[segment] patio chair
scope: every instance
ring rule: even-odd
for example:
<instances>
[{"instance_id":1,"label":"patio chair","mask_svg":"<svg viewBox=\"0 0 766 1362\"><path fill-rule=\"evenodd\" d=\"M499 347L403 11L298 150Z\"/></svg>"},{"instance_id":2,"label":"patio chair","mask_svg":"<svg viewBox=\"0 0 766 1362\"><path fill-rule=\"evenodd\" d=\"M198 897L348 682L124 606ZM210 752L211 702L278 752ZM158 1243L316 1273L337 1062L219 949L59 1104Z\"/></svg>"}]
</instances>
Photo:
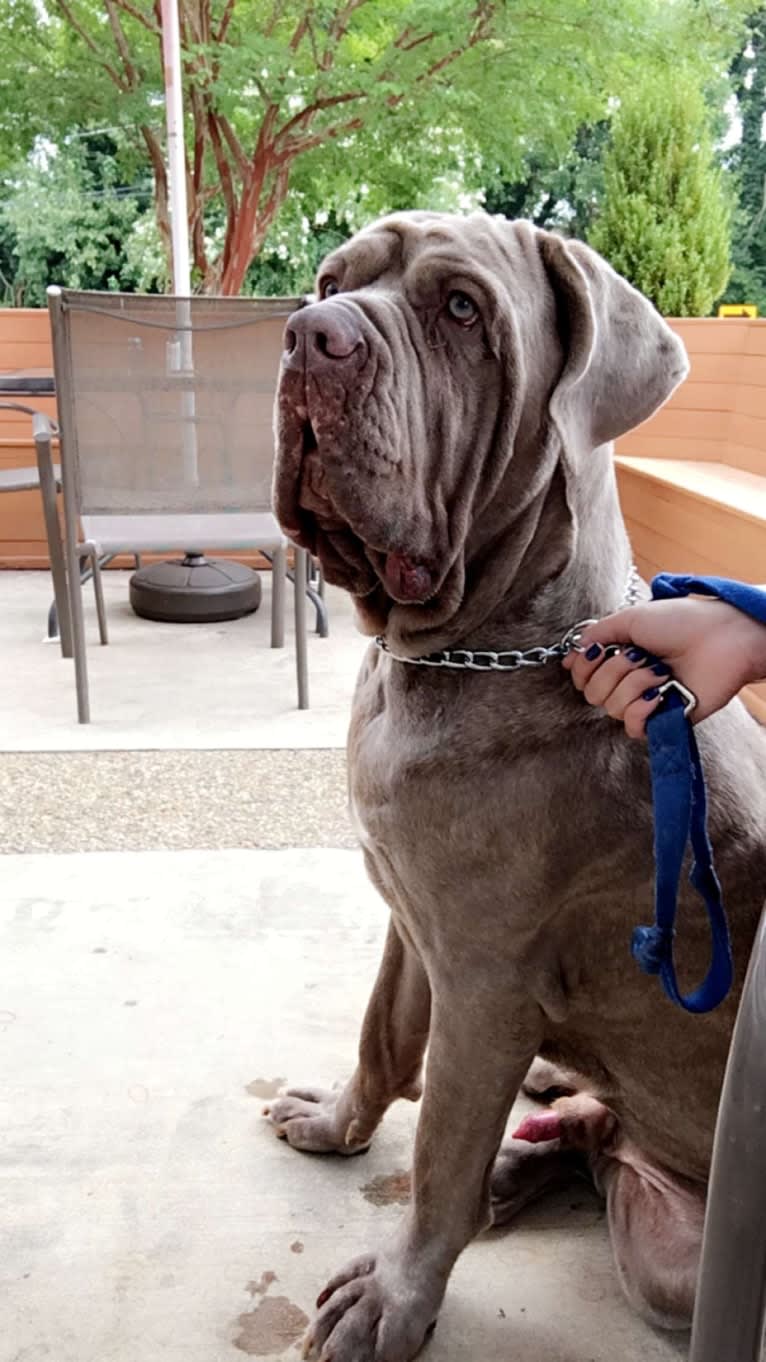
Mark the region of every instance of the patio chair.
<instances>
[{"instance_id":1,"label":"patio chair","mask_svg":"<svg viewBox=\"0 0 766 1362\"><path fill-rule=\"evenodd\" d=\"M273 410L285 318L301 304L301 299L186 298L82 292L48 289L61 444L67 565L79 722L89 722L89 699L79 560L86 554L93 562L97 599L101 599L100 565L120 553L260 549L272 556L271 647L283 646L288 544L272 512ZM294 578L298 707L308 707L305 552L296 548Z\"/></svg>"},{"instance_id":2,"label":"patio chair","mask_svg":"<svg viewBox=\"0 0 766 1362\"><path fill-rule=\"evenodd\" d=\"M0 470L0 494L40 490L41 494L58 623L61 650L64 657L72 657L72 639L66 577L66 569L57 508L57 493L61 491L61 468L52 462L51 441L58 433L56 424L36 409L14 400L5 400L0 395L0 409L19 412L31 417L37 465Z\"/></svg>"},{"instance_id":3,"label":"patio chair","mask_svg":"<svg viewBox=\"0 0 766 1362\"><path fill-rule=\"evenodd\" d=\"M761 1362L766 1309L766 1123L763 1118L766 1089L766 910L755 939L735 1026L719 1108L707 1202L704 1236L690 1349L690 1362Z\"/></svg>"}]
</instances>

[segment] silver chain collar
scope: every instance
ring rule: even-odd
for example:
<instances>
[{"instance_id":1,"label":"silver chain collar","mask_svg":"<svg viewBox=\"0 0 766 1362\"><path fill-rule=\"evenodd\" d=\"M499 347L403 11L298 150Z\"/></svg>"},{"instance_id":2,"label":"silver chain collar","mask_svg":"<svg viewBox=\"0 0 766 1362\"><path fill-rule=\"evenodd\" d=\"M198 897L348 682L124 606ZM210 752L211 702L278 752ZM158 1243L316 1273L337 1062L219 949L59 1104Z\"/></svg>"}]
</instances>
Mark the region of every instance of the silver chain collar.
<instances>
[{"instance_id":1,"label":"silver chain collar","mask_svg":"<svg viewBox=\"0 0 766 1362\"><path fill-rule=\"evenodd\" d=\"M458 649L445 650L425 656L409 658L400 656L392 652L383 636L376 636L375 643L380 650L396 661L413 665L460 670L513 672L529 666L533 668L543 666L552 658L563 659L570 652L577 649L580 637L585 629L596 621L590 619L579 622L570 627L560 640L553 644L534 647L526 650L513 649L501 651ZM631 566L620 610L635 605L640 596L640 578L635 565Z\"/></svg>"}]
</instances>

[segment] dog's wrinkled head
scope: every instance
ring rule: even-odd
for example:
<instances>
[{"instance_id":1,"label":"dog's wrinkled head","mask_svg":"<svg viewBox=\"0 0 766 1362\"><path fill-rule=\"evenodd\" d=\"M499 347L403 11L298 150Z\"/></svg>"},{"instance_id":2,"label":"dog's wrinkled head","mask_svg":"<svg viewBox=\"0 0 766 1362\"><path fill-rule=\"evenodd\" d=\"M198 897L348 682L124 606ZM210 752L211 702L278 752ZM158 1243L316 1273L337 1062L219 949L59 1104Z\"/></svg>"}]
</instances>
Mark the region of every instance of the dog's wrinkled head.
<instances>
[{"instance_id":1,"label":"dog's wrinkled head","mask_svg":"<svg viewBox=\"0 0 766 1362\"><path fill-rule=\"evenodd\" d=\"M590 249L521 223L490 216L407 213L389 217L364 230L324 262L317 281L318 301L294 314L288 321L278 401L275 508L288 536L318 555L328 580L351 591L365 626L417 649L417 637L458 618L467 598L479 586L488 563L504 562L506 575L524 550L520 532L513 552L508 543L563 463L566 479L574 478L589 452L647 418L669 395L687 371L683 348L653 308Z\"/></svg>"}]
</instances>

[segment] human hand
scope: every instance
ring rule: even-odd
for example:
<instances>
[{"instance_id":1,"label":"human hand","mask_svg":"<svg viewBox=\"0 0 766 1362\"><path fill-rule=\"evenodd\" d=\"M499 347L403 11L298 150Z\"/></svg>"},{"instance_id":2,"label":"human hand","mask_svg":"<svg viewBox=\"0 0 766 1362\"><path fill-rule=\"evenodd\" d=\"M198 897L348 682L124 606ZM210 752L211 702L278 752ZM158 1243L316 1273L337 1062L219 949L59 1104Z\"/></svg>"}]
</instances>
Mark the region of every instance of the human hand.
<instances>
[{"instance_id":1,"label":"human hand","mask_svg":"<svg viewBox=\"0 0 766 1362\"><path fill-rule=\"evenodd\" d=\"M644 738L646 722L662 701L657 689L671 673L697 696L698 703L691 716L696 723L722 707L747 683L766 676L766 627L735 608L717 599L690 597L674 600L644 602L609 616L584 630L580 644L583 651L569 654L562 663L590 704L603 708L611 717L623 722L629 737ZM612 644L622 645L619 653L605 657L605 648Z\"/></svg>"}]
</instances>

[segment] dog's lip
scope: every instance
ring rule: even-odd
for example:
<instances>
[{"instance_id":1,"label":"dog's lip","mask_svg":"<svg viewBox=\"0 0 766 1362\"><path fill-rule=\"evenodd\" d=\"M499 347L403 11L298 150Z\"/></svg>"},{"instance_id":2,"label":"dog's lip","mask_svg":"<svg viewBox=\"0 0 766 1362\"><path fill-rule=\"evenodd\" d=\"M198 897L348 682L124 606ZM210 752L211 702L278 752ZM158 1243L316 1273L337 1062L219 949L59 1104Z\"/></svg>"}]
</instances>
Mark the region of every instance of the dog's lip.
<instances>
[{"instance_id":1,"label":"dog's lip","mask_svg":"<svg viewBox=\"0 0 766 1362\"><path fill-rule=\"evenodd\" d=\"M382 570L383 582L392 599L403 604L423 604L433 596L437 588L437 580L432 566L426 561L405 553L393 551L386 554Z\"/></svg>"}]
</instances>

